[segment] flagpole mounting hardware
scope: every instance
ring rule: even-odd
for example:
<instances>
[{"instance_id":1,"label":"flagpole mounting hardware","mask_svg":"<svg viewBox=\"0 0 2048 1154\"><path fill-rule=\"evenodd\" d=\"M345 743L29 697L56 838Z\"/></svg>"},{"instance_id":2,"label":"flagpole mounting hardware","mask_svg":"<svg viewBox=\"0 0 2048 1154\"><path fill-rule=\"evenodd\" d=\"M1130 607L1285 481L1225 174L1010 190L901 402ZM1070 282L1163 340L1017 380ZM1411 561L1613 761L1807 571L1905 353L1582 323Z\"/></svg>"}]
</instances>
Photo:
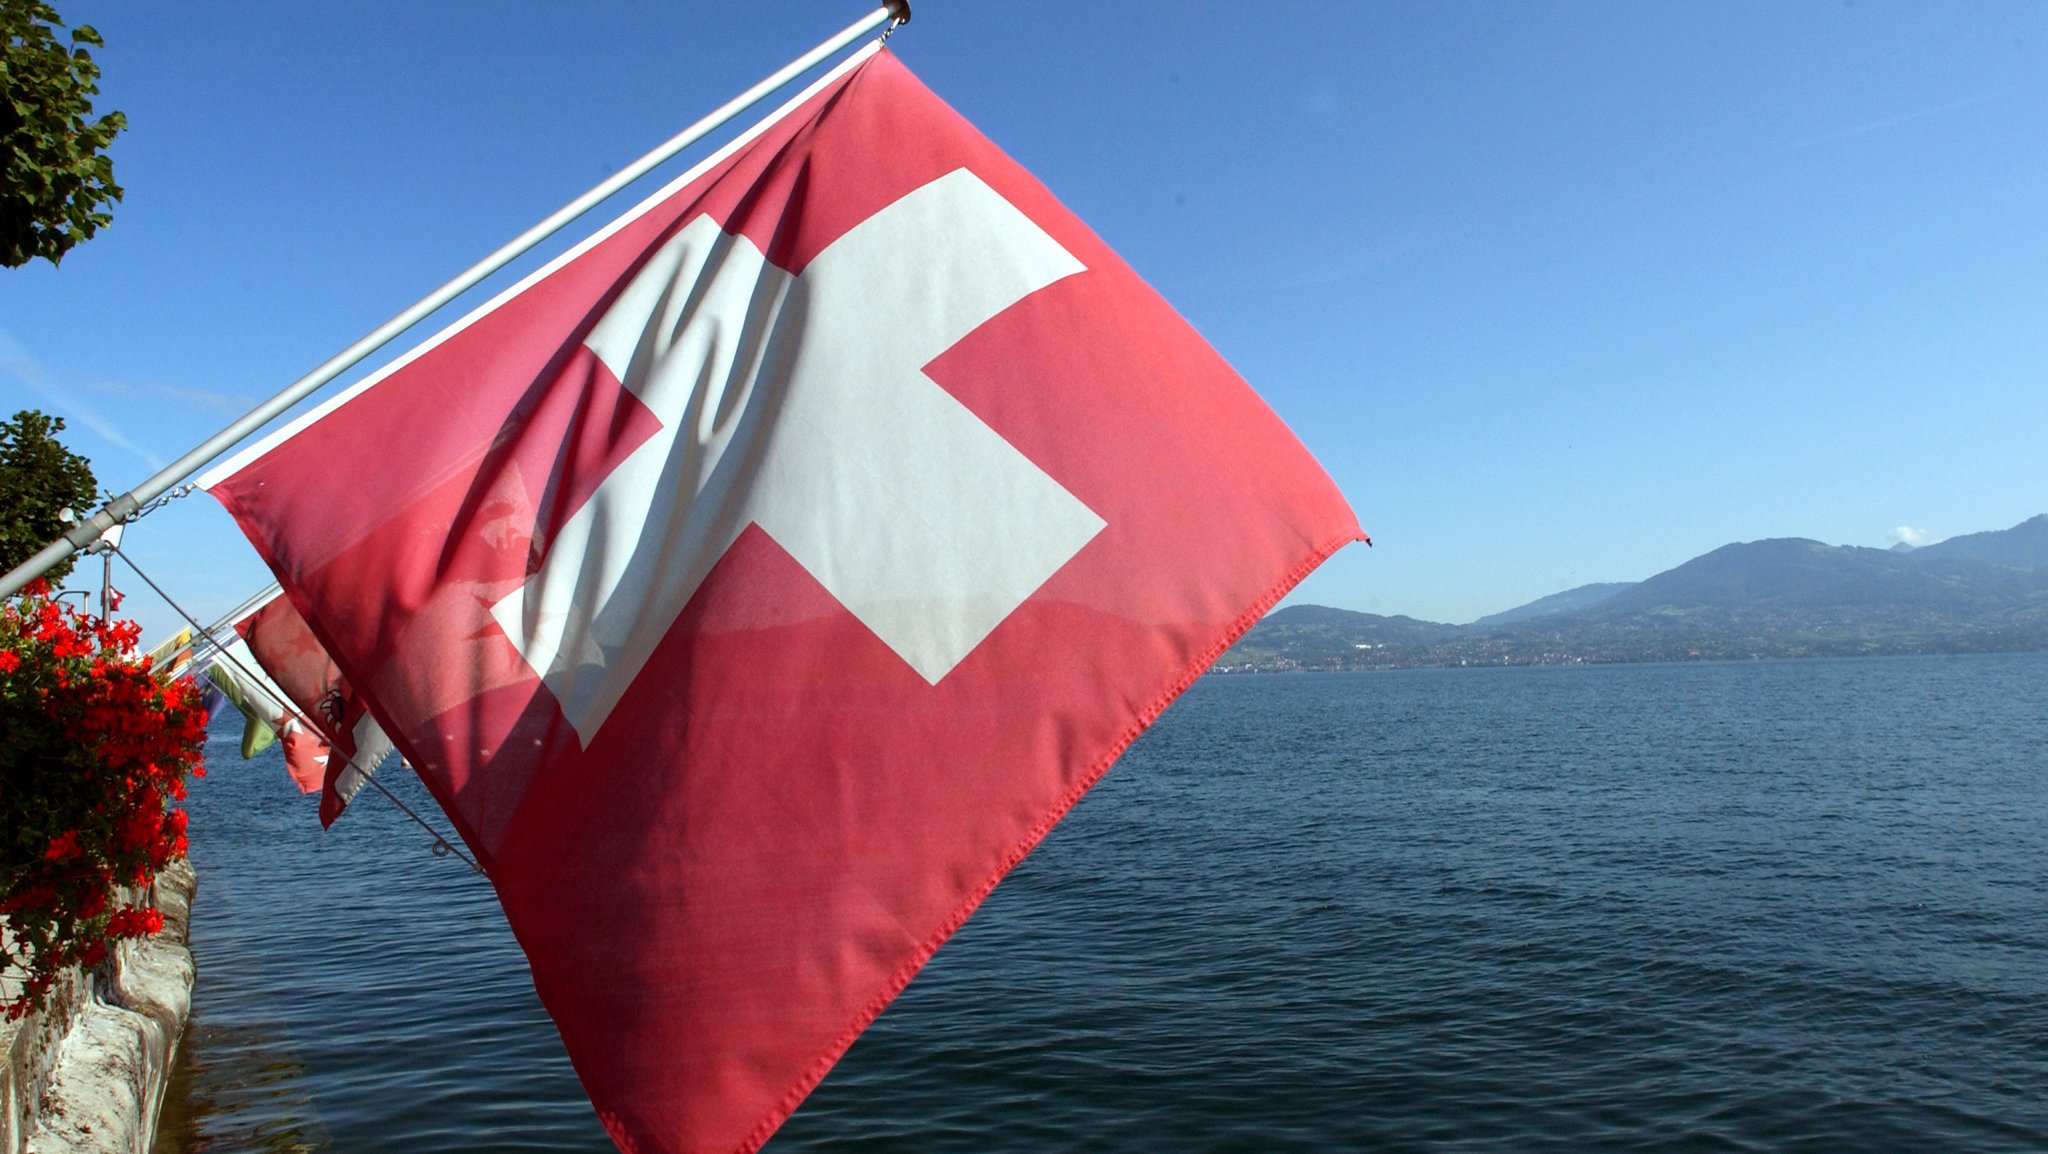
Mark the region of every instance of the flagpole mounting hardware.
<instances>
[{"instance_id":1,"label":"flagpole mounting hardware","mask_svg":"<svg viewBox=\"0 0 2048 1154\"><path fill-rule=\"evenodd\" d=\"M884 7L889 11L889 21L880 36L879 43L885 44L898 28L910 22L911 18L911 8L909 0L884 0Z\"/></svg>"},{"instance_id":2,"label":"flagpole mounting hardware","mask_svg":"<svg viewBox=\"0 0 2048 1154\"><path fill-rule=\"evenodd\" d=\"M139 521L142 517L178 499L188 496L199 488L196 483L188 483L168 490L144 504L108 494L109 503L100 513L81 521L69 508L58 511L60 520L70 527L64 535L79 555L88 556L106 552L113 548L113 542L105 535L112 529ZM121 510L115 513L118 504Z\"/></svg>"},{"instance_id":3,"label":"flagpole mounting hardware","mask_svg":"<svg viewBox=\"0 0 2048 1154\"><path fill-rule=\"evenodd\" d=\"M122 525L132 524L176 500L189 496L199 488L197 483L187 483L168 490L150 501L141 504L118 521ZM107 537L102 536L80 551L88 555L107 551L113 547L112 543Z\"/></svg>"},{"instance_id":4,"label":"flagpole mounting hardware","mask_svg":"<svg viewBox=\"0 0 2048 1154\"><path fill-rule=\"evenodd\" d=\"M132 523L178 499L186 497L197 491L199 487L196 482L179 485L143 504L125 518L125 523Z\"/></svg>"}]
</instances>

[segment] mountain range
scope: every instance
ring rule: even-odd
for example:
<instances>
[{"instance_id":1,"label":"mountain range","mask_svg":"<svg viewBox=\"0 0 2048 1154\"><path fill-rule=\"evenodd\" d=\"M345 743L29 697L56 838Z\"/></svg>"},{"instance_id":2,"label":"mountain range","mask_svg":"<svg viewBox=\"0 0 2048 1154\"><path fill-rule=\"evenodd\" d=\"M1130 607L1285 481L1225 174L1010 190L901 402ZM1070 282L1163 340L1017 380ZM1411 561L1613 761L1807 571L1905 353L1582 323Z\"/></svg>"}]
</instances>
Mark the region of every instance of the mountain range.
<instances>
[{"instance_id":1,"label":"mountain range","mask_svg":"<svg viewBox=\"0 0 2048 1154\"><path fill-rule=\"evenodd\" d=\"M1278 608L1245 634L1214 665L1219 672L1748 658L2048 649L2048 514L2004 530L1971 534L1916 548L1874 549L1784 537L1726 545L1645 580L1580 586L1461 626L1308 605Z\"/></svg>"}]
</instances>

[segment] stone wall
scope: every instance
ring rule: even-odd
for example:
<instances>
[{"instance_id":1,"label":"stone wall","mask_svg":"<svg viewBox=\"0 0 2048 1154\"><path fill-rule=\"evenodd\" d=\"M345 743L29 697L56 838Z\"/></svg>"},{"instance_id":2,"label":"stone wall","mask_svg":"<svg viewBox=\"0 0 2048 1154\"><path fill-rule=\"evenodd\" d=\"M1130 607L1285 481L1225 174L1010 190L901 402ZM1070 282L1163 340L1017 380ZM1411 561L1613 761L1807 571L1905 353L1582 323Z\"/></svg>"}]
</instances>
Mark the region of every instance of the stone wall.
<instances>
[{"instance_id":1,"label":"stone wall","mask_svg":"<svg viewBox=\"0 0 2048 1154\"><path fill-rule=\"evenodd\" d=\"M195 966L187 946L190 904L197 876L183 860L159 875L154 896L166 923L157 938L122 943L108 962L89 976L75 972L54 992L44 1012L0 1027L0 1049L8 1058L0 1074L0 1154L147 1154L153 1141L163 1092L189 1013Z\"/></svg>"},{"instance_id":2,"label":"stone wall","mask_svg":"<svg viewBox=\"0 0 2048 1154\"><path fill-rule=\"evenodd\" d=\"M82 1012L84 1003L90 1000L88 982L82 971L72 970L52 988L43 1010L15 1022L0 1021L0 1053L5 1055L5 1065L0 1067L0 1154L21 1154L38 1113L37 1106L49 1089L63 1041ZM10 1000L20 992L19 974L11 970L0 975L0 999Z\"/></svg>"}]
</instances>

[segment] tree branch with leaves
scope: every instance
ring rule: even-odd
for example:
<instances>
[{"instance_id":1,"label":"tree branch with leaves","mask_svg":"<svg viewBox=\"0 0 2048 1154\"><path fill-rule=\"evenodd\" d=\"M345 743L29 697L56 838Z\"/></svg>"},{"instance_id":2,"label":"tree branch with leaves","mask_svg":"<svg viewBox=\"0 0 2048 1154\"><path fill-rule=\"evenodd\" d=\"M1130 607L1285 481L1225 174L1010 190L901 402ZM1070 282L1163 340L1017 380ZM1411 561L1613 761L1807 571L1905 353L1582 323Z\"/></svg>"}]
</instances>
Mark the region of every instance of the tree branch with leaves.
<instances>
[{"instance_id":1,"label":"tree branch with leaves","mask_svg":"<svg viewBox=\"0 0 2048 1154\"><path fill-rule=\"evenodd\" d=\"M104 46L99 33L89 25L80 25L60 39L64 27L57 11L41 0L0 0L0 157L0 266L18 267L39 256L56 265L68 250L111 222L110 206L121 199L122 189L114 182L112 161L103 151L127 123L118 110L94 119L91 98L98 93L99 70L87 49Z\"/></svg>"},{"instance_id":2,"label":"tree branch with leaves","mask_svg":"<svg viewBox=\"0 0 2048 1154\"><path fill-rule=\"evenodd\" d=\"M96 506L97 484L87 459L68 450L54 435L64 429L63 419L27 409L16 414L12 420L0 421L0 572L10 571L67 530L60 512L67 507L80 515ZM52 582L60 582L73 566L73 559L67 559L43 574Z\"/></svg>"}]
</instances>

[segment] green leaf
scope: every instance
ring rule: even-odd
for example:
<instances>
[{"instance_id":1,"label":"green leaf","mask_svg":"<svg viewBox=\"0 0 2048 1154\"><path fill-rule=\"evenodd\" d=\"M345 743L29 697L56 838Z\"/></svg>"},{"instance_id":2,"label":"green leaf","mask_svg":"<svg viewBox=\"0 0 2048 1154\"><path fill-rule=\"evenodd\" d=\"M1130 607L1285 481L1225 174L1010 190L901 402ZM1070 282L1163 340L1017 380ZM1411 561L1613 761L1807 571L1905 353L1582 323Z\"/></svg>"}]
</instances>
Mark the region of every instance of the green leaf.
<instances>
[{"instance_id":1,"label":"green leaf","mask_svg":"<svg viewBox=\"0 0 2048 1154\"><path fill-rule=\"evenodd\" d=\"M17 413L11 421L0 421L0 571L9 571L62 534L65 527L57 513L61 508L90 509L97 505L97 487L88 460L67 450L55 437L64 427L63 419L30 410ZM69 560L48 573L53 583L61 580L71 567Z\"/></svg>"},{"instance_id":2,"label":"green leaf","mask_svg":"<svg viewBox=\"0 0 2048 1154\"><path fill-rule=\"evenodd\" d=\"M99 72L87 48L104 46L99 32L83 24L68 33L69 51L56 34L64 28L56 11L41 0L0 0L0 149L0 266L17 267L39 256L56 264L65 252L111 220L110 207L122 198L122 189L114 182L111 159L101 153L126 126L126 118L116 110L94 120L91 102Z\"/></svg>"}]
</instances>

